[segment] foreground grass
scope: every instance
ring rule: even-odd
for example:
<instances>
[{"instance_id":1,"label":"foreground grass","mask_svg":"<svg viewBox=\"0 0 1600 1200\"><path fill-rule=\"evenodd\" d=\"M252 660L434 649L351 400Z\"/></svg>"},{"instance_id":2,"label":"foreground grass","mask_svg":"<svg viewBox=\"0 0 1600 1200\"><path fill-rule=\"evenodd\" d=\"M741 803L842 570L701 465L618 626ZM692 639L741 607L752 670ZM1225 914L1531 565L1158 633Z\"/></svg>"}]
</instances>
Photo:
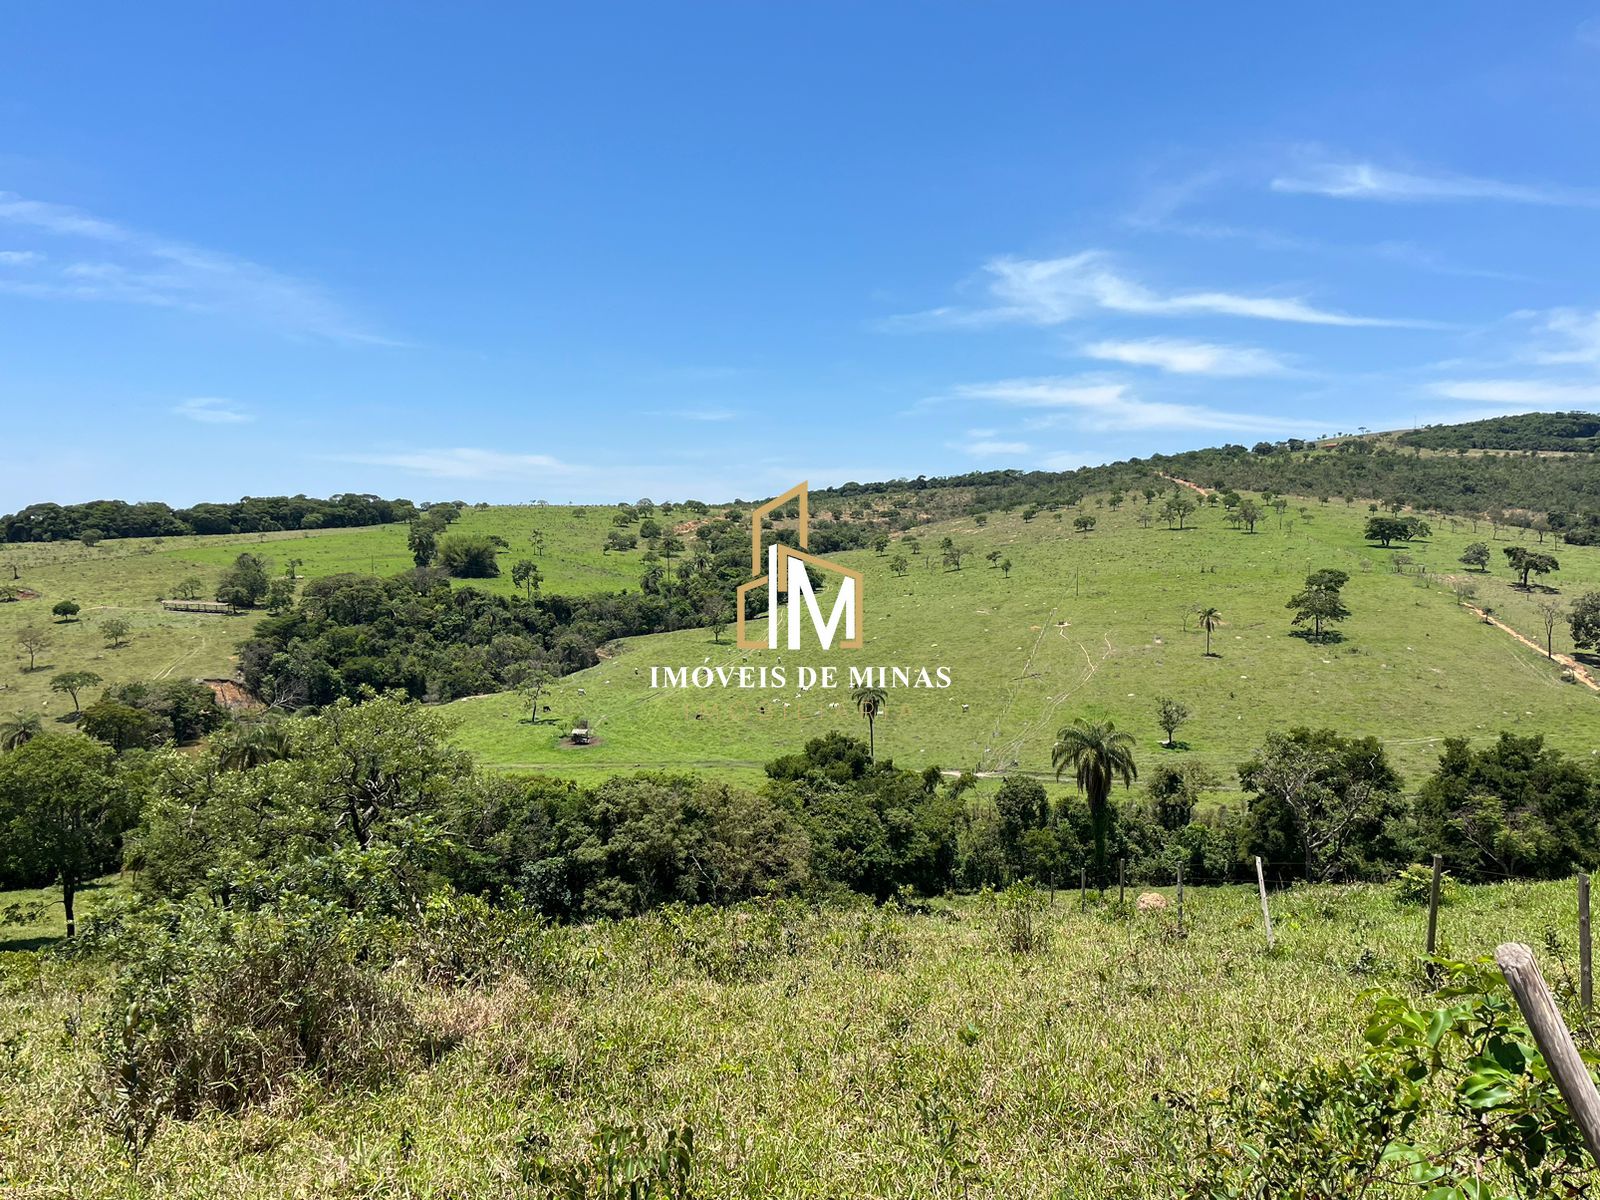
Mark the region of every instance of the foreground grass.
<instances>
[{"instance_id":1,"label":"foreground grass","mask_svg":"<svg viewBox=\"0 0 1600 1200\"><path fill-rule=\"evenodd\" d=\"M1132 1197L1162 1195L1185 1168L1165 1092L1208 1090L1269 1068L1348 1051L1359 1037L1367 987L1420 995L1424 911L1397 905L1386 887L1310 887L1273 897L1280 949L1265 952L1254 891L1240 887L1189 891L1186 939L1175 936L1171 913L1123 915L1062 893L1045 918L1049 949L1016 957L999 948L994 913L978 899L936 904L931 912L704 910L541 934L524 970L485 990L424 988L402 967L390 979L450 1048L430 1066L375 1094L292 1087L275 1104L242 1117L167 1123L137 1164L104 1132L93 1097L78 1085L94 1071L83 1033L98 1016L98 969L23 955L0 956L0 1193L10 1197L447 1197L536 1194L519 1184L519 1168L537 1151L560 1163L582 1159L597 1126L694 1127L699 1196ZM1485 954L1503 939L1532 942L1558 988L1566 976L1556 952L1575 938L1574 888L1568 882L1467 888L1441 916L1444 945L1458 955Z\"/></svg>"}]
</instances>

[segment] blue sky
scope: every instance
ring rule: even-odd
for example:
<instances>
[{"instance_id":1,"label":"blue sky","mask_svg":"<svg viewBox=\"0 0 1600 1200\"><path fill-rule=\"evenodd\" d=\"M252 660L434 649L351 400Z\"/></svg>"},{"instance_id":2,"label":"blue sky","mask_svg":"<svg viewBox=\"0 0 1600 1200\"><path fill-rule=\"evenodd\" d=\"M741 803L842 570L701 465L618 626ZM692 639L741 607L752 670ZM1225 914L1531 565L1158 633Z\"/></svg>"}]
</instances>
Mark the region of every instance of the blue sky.
<instances>
[{"instance_id":1,"label":"blue sky","mask_svg":"<svg viewBox=\"0 0 1600 1200\"><path fill-rule=\"evenodd\" d=\"M827 5L103 5L7 5L0 16L0 507L111 496L185 502L301 490L516 501L770 495L788 485L1014 466L1063 468L1160 450L1551 408L1600 408L1600 6L832 4Z\"/></svg>"}]
</instances>

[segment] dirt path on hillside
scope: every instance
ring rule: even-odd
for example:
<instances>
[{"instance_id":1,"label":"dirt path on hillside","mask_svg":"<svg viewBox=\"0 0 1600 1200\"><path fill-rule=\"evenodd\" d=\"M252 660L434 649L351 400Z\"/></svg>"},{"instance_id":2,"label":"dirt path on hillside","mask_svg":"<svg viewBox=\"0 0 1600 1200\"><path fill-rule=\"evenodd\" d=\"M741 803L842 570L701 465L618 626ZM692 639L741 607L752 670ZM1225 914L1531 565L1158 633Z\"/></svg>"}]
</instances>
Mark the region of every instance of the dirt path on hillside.
<instances>
[{"instance_id":1,"label":"dirt path on hillside","mask_svg":"<svg viewBox=\"0 0 1600 1200\"><path fill-rule=\"evenodd\" d=\"M1547 649L1504 622L1490 615L1476 605L1464 603L1464 607L1476 615L1484 622L1504 631L1517 641L1541 654L1547 654ZM1579 662L1572 656L1566 654L1546 655L1569 669L1578 680L1593 691L1600 692L1600 681L1596 680L1589 668Z\"/></svg>"},{"instance_id":2,"label":"dirt path on hillside","mask_svg":"<svg viewBox=\"0 0 1600 1200\"><path fill-rule=\"evenodd\" d=\"M1188 480L1160 473L1160 477L1194 491L1202 497L1209 496L1212 490Z\"/></svg>"}]
</instances>

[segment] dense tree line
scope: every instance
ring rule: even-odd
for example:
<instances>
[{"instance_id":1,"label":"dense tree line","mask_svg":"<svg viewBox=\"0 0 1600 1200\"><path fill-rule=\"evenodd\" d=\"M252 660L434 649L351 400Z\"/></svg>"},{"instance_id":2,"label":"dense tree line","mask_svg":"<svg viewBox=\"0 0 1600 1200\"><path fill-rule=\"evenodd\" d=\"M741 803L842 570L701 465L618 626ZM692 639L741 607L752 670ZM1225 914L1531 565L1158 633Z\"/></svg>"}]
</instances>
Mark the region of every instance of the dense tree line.
<instances>
[{"instance_id":1,"label":"dense tree line","mask_svg":"<svg viewBox=\"0 0 1600 1200\"><path fill-rule=\"evenodd\" d=\"M220 903L254 905L292 894L365 911L412 911L441 886L525 907L559 921L624 916L669 903L718 903L771 894L892 896L1000 886L1025 877L1049 885L1112 880L1120 858L1133 882L1169 883L1179 865L1194 884L1248 879L1255 854L1280 878L1319 881L1382 878L1432 852L1441 852L1459 879L1552 878L1600 865L1600 772L1531 738L1505 734L1487 745L1447 742L1438 767L1409 798L1378 741L1304 728L1272 733L1239 771L1246 802L1205 807L1201 796L1216 783L1202 770L1166 754L1138 787L1098 791L1080 770L1076 791L1015 774L981 797L972 776L905 770L872 758L862 741L834 732L768 764L763 784L746 788L688 772L648 772L587 786L549 778L515 779L480 770L449 739L451 721L444 712L392 696L335 701L313 716L253 719L222 730L196 751L116 745L79 734L40 734L0 757L0 879L10 885L58 884L67 895L120 862L135 870L140 891L171 900L201 893ZM157 704L145 688L123 699Z\"/></svg>"},{"instance_id":2,"label":"dense tree line","mask_svg":"<svg viewBox=\"0 0 1600 1200\"><path fill-rule=\"evenodd\" d=\"M1400 434L1395 440L1401 445L1439 450L1486 449L1514 451L1553 450L1592 452L1600 449L1600 415L1581 412L1535 413L1496 417L1477 421L1427 427Z\"/></svg>"},{"instance_id":3,"label":"dense tree line","mask_svg":"<svg viewBox=\"0 0 1600 1200\"><path fill-rule=\"evenodd\" d=\"M320 499L303 496L247 497L233 503L204 503L179 509L160 502L129 503L121 500L100 500L71 506L40 502L0 519L0 540L8 542L37 542L104 538L161 537L194 534L233 534L376 525L412 519L419 508L405 499L388 500L373 495L348 493Z\"/></svg>"}]
</instances>

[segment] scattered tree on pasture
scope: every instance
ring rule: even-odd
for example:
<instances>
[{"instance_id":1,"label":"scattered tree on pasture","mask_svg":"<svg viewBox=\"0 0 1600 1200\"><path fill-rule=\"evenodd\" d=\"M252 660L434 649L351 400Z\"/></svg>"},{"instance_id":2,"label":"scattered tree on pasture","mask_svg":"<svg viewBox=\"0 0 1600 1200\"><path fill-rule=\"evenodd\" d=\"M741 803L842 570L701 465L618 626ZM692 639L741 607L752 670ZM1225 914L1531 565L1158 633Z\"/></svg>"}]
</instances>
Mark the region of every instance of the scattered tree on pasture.
<instances>
[{"instance_id":1,"label":"scattered tree on pasture","mask_svg":"<svg viewBox=\"0 0 1600 1200\"><path fill-rule=\"evenodd\" d=\"M78 694L83 690L100 684L103 680L98 674L87 670L73 670L58 673L51 678L50 687L53 692L67 695L72 702L75 715L81 715L81 706Z\"/></svg>"},{"instance_id":2,"label":"scattered tree on pasture","mask_svg":"<svg viewBox=\"0 0 1600 1200\"><path fill-rule=\"evenodd\" d=\"M0 758L0 852L12 872L26 876L49 876L61 889L68 938L76 935L75 898L80 887L114 865L120 836L134 815L113 775L110 750L75 734L41 734Z\"/></svg>"},{"instance_id":3,"label":"scattered tree on pasture","mask_svg":"<svg viewBox=\"0 0 1600 1200\"><path fill-rule=\"evenodd\" d=\"M65 599L55 603L51 610L53 615L63 623L77 619L82 607L76 601Z\"/></svg>"},{"instance_id":4,"label":"scattered tree on pasture","mask_svg":"<svg viewBox=\"0 0 1600 1200\"><path fill-rule=\"evenodd\" d=\"M18 630L15 636L16 643L28 657L29 663L27 670L31 672L36 669L37 657L50 647L52 643L49 634L39 626L27 625Z\"/></svg>"},{"instance_id":5,"label":"scattered tree on pasture","mask_svg":"<svg viewBox=\"0 0 1600 1200\"><path fill-rule=\"evenodd\" d=\"M1170 496L1163 506L1161 514L1167 521L1169 528L1174 527L1180 530L1184 529L1186 518L1196 510L1195 501L1182 491L1177 491Z\"/></svg>"},{"instance_id":6,"label":"scattered tree on pasture","mask_svg":"<svg viewBox=\"0 0 1600 1200\"><path fill-rule=\"evenodd\" d=\"M197 577L189 576L179 581L173 590L174 598L182 600L195 600L199 598L204 587L204 581Z\"/></svg>"},{"instance_id":7,"label":"scattered tree on pasture","mask_svg":"<svg viewBox=\"0 0 1600 1200\"><path fill-rule=\"evenodd\" d=\"M1547 657L1553 659L1553 630L1565 614L1564 608L1557 602L1547 600L1540 603L1538 608L1545 632Z\"/></svg>"},{"instance_id":8,"label":"scattered tree on pasture","mask_svg":"<svg viewBox=\"0 0 1600 1200\"><path fill-rule=\"evenodd\" d=\"M420 517L410 522L407 543L409 551L417 568L425 568L433 562L438 548L437 526L428 518Z\"/></svg>"},{"instance_id":9,"label":"scattered tree on pasture","mask_svg":"<svg viewBox=\"0 0 1600 1200\"><path fill-rule=\"evenodd\" d=\"M1179 701L1171 697L1160 697L1157 703L1157 716L1158 724L1166 734L1165 746L1170 749L1175 746L1175 732L1190 718L1190 710Z\"/></svg>"},{"instance_id":10,"label":"scattered tree on pasture","mask_svg":"<svg viewBox=\"0 0 1600 1200\"><path fill-rule=\"evenodd\" d=\"M270 584L267 560L246 551L238 555L231 566L225 571L218 584L215 599L234 608L250 608L260 603L266 595Z\"/></svg>"},{"instance_id":11,"label":"scattered tree on pasture","mask_svg":"<svg viewBox=\"0 0 1600 1200\"><path fill-rule=\"evenodd\" d=\"M1298 626L1310 624L1312 640L1323 641L1327 634L1327 626L1348 618L1351 614L1342 602L1341 589L1348 580L1347 573L1333 569L1322 569L1307 576L1304 588L1289 599L1285 606L1296 611L1291 624Z\"/></svg>"},{"instance_id":12,"label":"scattered tree on pasture","mask_svg":"<svg viewBox=\"0 0 1600 1200\"><path fill-rule=\"evenodd\" d=\"M1263 514L1261 507L1253 500L1247 497L1242 499L1237 509L1238 516L1248 532L1253 534L1256 530L1256 526ZM1281 525L1281 515L1282 509L1279 509Z\"/></svg>"},{"instance_id":13,"label":"scattered tree on pasture","mask_svg":"<svg viewBox=\"0 0 1600 1200\"><path fill-rule=\"evenodd\" d=\"M520 559L513 566L511 575L514 585L523 589L530 602L542 583L542 574L537 566L532 560Z\"/></svg>"},{"instance_id":14,"label":"scattered tree on pasture","mask_svg":"<svg viewBox=\"0 0 1600 1200\"><path fill-rule=\"evenodd\" d=\"M1000 564L1000 568L1005 578L1009 579L1009 573L1012 568L1012 561L1008 558L1004 558Z\"/></svg>"},{"instance_id":15,"label":"scattered tree on pasture","mask_svg":"<svg viewBox=\"0 0 1600 1200\"><path fill-rule=\"evenodd\" d=\"M124 644L132 631L132 623L130 619L122 616L112 615L99 622L100 630L110 648L118 648Z\"/></svg>"},{"instance_id":16,"label":"scattered tree on pasture","mask_svg":"<svg viewBox=\"0 0 1600 1200\"><path fill-rule=\"evenodd\" d=\"M1212 657L1212 633L1223 624L1222 615L1219 609L1213 606L1207 606L1199 610L1199 623L1205 634L1205 657Z\"/></svg>"},{"instance_id":17,"label":"scattered tree on pasture","mask_svg":"<svg viewBox=\"0 0 1600 1200\"><path fill-rule=\"evenodd\" d=\"M904 555L897 555L891 559L890 566L892 572L898 577L903 577L908 573L909 567L909 563L907 559Z\"/></svg>"},{"instance_id":18,"label":"scattered tree on pasture","mask_svg":"<svg viewBox=\"0 0 1600 1200\"><path fill-rule=\"evenodd\" d=\"M1529 581L1530 574L1544 575L1559 570L1559 563L1553 556L1539 551L1532 551L1520 546L1503 547L1504 553L1512 570L1520 574L1519 586L1525 591L1531 587Z\"/></svg>"},{"instance_id":19,"label":"scattered tree on pasture","mask_svg":"<svg viewBox=\"0 0 1600 1200\"><path fill-rule=\"evenodd\" d=\"M102 542L106 534L101 530L94 528L86 528L79 535L80 542L86 547L93 548Z\"/></svg>"},{"instance_id":20,"label":"scattered tree on pasture","mask_svg":"<svg viewBox=\"0 0 1600 1200\"><path fill-rule=\"evenodd\" d=\"M711 628L715 642L719 643L722 635L729 623L729 604L722 596L711 596L706 599L702 612L707 625Z\"/></svg>"},{"instance_id":21,"label":"scattered tree on pasture","mask_svg":"<svg viewBox=\"0 0 1600 1200\"><path fill-rule=\"evenodd\" d=\"M1567 619L1574 644L1577 648L1587 650L1600 649L1600 592L1592 591L1583 594L1572 603L1567 615Z\"/></svg>"},{"instance_id":22,"label":"scattered tree on pasture","mask_svg":"<svg viewBox=\"0 0 1600 1200\"><path fill-rule=\"evenodd\" d=\"M1137 769L1133 754L1134 739L1127 733L1116 730L1114 722L1079 719L1060 729L1052 749L1052 762L1057 780L1069 769L1073 771L1078 789L1087 797L1094 839L1094 858L1098 881L1104 887L1106 856L1106 838L1110 821L1110 796L1113 785L1119 779L1128 787L1137 779Z\"/></svg>"},{"instance_id":23,"label":"scattered tree on pasture","mask_svg":"<svg viewBox=\"0 0 1600 1200\"><path fill-rule=\"evenodd\" d=\"M1467 545L1457 561L1472 569L1480 571L1487 571L1490 560L1490 553L1488 545L1482 542L1474 542Z\"/></svg>"},{"instance_id":24,"label":"scattered tree on pasture","mask_svg":"<svg viewBox=\"0 0 1600 1200\"><path fill-rule=\"evenodd\" d=\"M460 578L493 578L499 575L496 546L488 536L460 533L442 538L439 543L439 564L449 575Z\"/></svg>"},{"instance_id":25,"label":"scattered tree on pasture","mask_svg":"<svg viewBox=\"0 0 1600 1200\"><path fill-rule=\"evenodd\" d=\"M1096 524L1096 518L1090 515L1082 515L1075 518L1073 524L1076 531L1082 534L1086 534L1093 530Z\"/></svg>"},{"instance_id":26,"label":"scattered tree on pasture","mask_svg":"<svg viewBox=\"0 0 1600 1200\"><path fill-rule=\"evenodd\" d=\"M1000 560L1002 558L1003 552L999 550L992 550L984 556L989 563L991 568L997 568Z\"/></svg>"},{"instance_id":27,"label":"scattered tree on pasture","mask_svg":"<svg viewBox=\"0 0 1600 1200\"><path fill-rule=\"evenodd\" d=\"M887 703L887 693L885 689L877 686L863 685L851 690L851 700L866 718L869 725L869 756L875 763L875 720Z\"/></svg>"},{"instance_id":28,"label":"scattered tree on pasture","mask_svg":"<svg viewBox=\"0 0 1600 1200\"><path fill-rule=\"evenodd\" d=\"M876 554L880 556L886 553L892 541L887 534L880 532L873 537L872 542L872 546Z\"/></svg>"}]
</instances>

